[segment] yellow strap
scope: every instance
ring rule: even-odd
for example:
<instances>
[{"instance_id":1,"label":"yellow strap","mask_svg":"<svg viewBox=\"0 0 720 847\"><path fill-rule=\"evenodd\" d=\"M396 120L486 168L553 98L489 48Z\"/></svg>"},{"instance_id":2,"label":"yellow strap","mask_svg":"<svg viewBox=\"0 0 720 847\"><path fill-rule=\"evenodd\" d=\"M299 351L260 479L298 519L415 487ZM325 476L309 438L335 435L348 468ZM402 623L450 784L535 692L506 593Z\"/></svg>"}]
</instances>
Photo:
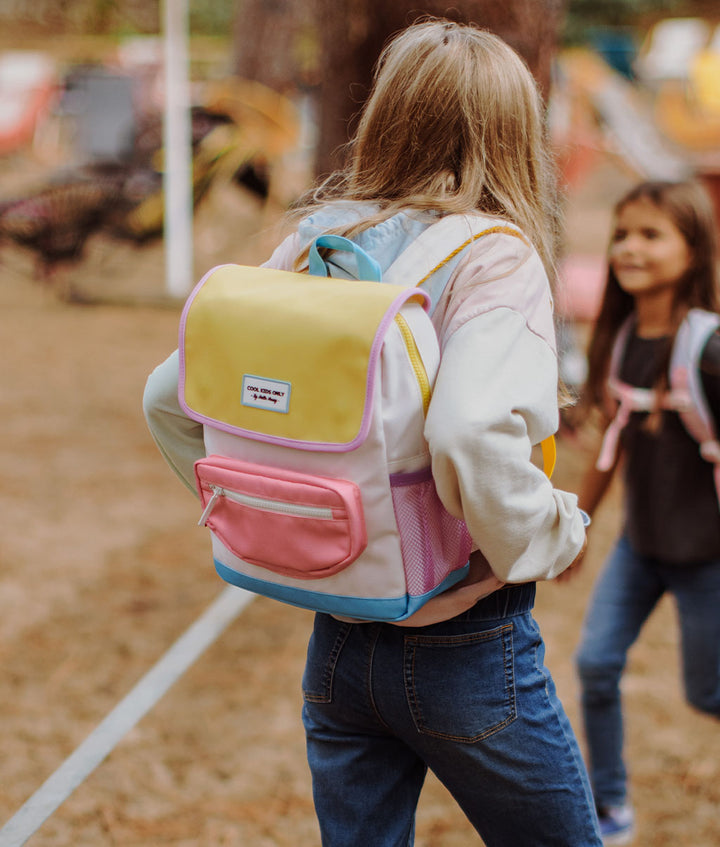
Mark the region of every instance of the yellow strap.
<instances>
[{"instance_id":1,"label":"yellow strap","mask_svg":"<svg viewBox=\"0 0 720 847\"><path fill-rule=\"evenodd\" d=\"M452 259L465 249L469 245L483 236L496 233L503 233L518 238L528 244L526 237L520 232L508 226L501 225L497 225L481 231L473 235L465 241L441 261L414 286L419 287Z\"/></svg>"},{"instance_id":2,"label":"yellow strap","mask_svg":"<svg viewBox=\"0 0 720 847\"><path fill-rule=\"evenodd\" d=\"M491 227L473 235L447 256L417 283L417 288L421 285L454 257L463 250L471 243L488 234L501 233L510 235L518 238L528 244L524 235L518 231L508 226L499 225ZM551 435L540 443L543 459L543 468L548 478L551 478L555 467L557 454L555 438Z\"/></svg>"},{"instance_id":3,"label":"yellow strap","mask_svg":"<svg viewBox=\"0 0 720 847\"><path fill-rule=\"evenodd\" d=\"M554 436L552 435L542 441L540 445L542 451L544 472L545 472L548 478L551 478L553 473L556 462L556 444Z\"/></svg>"},{"instance_id":4,"label":"yellow strap","mask_svg":"<svg viewBox=\"0 0 720 847\"><path fill-rule=\"evenodd\" d=\"M429 407L431 398L431 388L423 360L412 332L405 318L399 313L395 316L394 320L400 331L422 396L423 412L424 417L427 417Z\"/></svg>"}]
</instances>

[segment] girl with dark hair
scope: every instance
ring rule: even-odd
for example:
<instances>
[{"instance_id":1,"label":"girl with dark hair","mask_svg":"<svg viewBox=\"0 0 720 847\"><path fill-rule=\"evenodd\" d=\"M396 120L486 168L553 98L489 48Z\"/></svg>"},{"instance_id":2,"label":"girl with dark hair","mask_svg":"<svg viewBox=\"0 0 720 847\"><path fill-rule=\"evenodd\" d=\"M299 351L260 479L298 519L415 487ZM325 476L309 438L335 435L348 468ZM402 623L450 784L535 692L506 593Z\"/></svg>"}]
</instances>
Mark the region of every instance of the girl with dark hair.
<instances>
[{"instance_id":1,"label":"girl with dark hair","mask_svg":"<svg viewBox=\"0 0 720 847\"><path fill-rule=\"evenodd\" d=\"M720 343L718 305L716 226L711 203L701 186L693 182L645 182L632 189L616 206L606 287L589 348L589 373L583 402L609 423L597 460L587 473L579 503L591 515L604 495L622 456L624 465L625 507L623 531L597 582L586 617L577 658L591 776L604 844L626 844L633 838L633 809L628 801L620 689L627 654L651 612L666 592L673 594L678 607L685 692L690 704L716 718L720 713L720 515L718 500L720 446L717 441L717 424L720 420ZM702 400L709 430L701 446L687 428L688 406ZM677 358L681 343L696 350L697 366ZM681 400L677 380L681 375L697 388Z\"/></svg>"}]
</instances>

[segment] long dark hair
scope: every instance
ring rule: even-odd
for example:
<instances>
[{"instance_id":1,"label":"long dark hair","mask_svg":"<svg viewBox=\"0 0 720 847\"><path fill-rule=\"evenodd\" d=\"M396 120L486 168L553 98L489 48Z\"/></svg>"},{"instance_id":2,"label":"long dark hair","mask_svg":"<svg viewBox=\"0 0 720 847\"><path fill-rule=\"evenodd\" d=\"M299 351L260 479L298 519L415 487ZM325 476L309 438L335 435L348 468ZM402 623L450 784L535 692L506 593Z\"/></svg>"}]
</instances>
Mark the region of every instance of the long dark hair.
<instances>
[{"instance_id":1,"label":"long dark hair","mask_svg":"<svg viewBox=\"0 0 720 847\"><path fill-rule=\"evenodd\" d=\"M673 326L676 331L688 309L696 307L719 313L717 223L709 195L699 183L694 181L675 182L652 181L641 183L628 192L615 206L614 213L615 219L626 205L642 200L650 202L660 211L670 217L685 239L692 256L691 264L684 278L676 288L673 309ZM604 409L606 397L606 381L614 339L621 325L634 309L634 298L621 288L609 262L608 273L602 301L595 323L588 351L588 375L583 396L583 405L589 410L594 407ZM659 382L666 378L666 365L658 376ZM668 343L668 357L672 345Z\"/></svg>"}]
</instances>

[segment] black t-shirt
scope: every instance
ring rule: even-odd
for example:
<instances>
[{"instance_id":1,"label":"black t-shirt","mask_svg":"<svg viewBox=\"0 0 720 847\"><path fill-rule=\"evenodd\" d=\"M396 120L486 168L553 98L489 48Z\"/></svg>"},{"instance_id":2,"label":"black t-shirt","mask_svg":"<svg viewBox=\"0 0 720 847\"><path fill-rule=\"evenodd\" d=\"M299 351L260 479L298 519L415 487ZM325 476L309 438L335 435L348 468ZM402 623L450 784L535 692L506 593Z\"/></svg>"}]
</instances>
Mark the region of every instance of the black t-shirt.
<instances>
[{"instance_id":1,"label":"black t-shirt","mask_svg":"<svg viewBox=\"0 0 720 847\"><path fill-rule=\"evenodd\" d=\"M720 512L712 465L700 456L698 442L689 435L676 412L662 410L656 430L646 427L648 413L634 412L621 437L625 452L626 531L632 547L639 553L670 563L683 564L720 558ZM619 377L635 387L653 388L659 370L667 360L670 338L644 339L633 334L629 339ZM720 335L717 331L709 339L702 353L700 369L703 387L715 421L720 421Z\"/></svg>"}]
</instances>

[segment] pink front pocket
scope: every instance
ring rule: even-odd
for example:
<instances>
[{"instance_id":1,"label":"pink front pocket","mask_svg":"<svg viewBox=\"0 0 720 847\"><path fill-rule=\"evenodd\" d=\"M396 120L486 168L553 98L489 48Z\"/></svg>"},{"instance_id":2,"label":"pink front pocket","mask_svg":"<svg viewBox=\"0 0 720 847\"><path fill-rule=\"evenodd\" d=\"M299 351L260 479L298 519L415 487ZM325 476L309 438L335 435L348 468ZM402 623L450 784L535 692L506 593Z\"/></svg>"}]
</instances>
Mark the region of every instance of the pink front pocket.
<instances>
[{"instance_id":1,"label":"pink front pocket","mask_svg":"<svg viewBox=\"0 0 720 847\"><path fill-rule=\"evenodd\" d=\"M213 455L195 463L197 485L204 511L199 522L207 526L231 553L243 561L288 576L304 579L313 579L329 576L347 567L362 553L368 543L359 488L352 482L293 472Z\"/></svg>"}]
</instances>

